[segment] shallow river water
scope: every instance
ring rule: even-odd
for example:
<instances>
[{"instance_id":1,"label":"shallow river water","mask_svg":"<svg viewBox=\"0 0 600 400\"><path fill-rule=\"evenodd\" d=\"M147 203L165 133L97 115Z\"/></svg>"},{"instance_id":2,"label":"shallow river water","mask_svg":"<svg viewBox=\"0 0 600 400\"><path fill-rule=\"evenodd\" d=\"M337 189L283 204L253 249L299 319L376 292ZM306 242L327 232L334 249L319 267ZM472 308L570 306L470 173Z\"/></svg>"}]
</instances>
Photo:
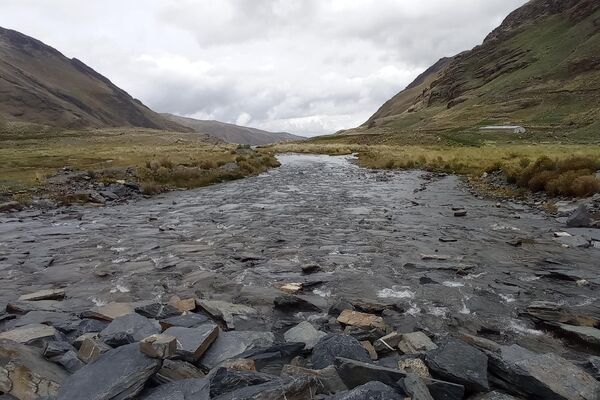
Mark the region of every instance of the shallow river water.
<instances>
[{"instance_id":1,"label":"shallow river water","mask_svg":"<svg viewBox=\"0 0 600 400\"><path fill-rule=\"evenodd\" d=\"M474 197L455 176L433 177L422 172L375 172L355 166L349 157L280 155L282 166L260 176L194 190L174 192L126 204L108 207L75 207L48 212L30 211L0 216L0 302L14 301L20 294L51 287L65 287L68 299L63 302L66 311L78 312L110 301L136 301L188 294L252 305L265 313L258 321L248 322L248 328L273 326L272 299L279 294L278 284L301 281L307 284L302 296L324 309L339 298L362 299L369 303L397 303L397 325L411 329L483 331L555 348L555 342L520 314L532 300L549 300L597 314L600 251L596 249L566 248L554 238L554 232L564 231L564 225L538 211L511 202L500 203ZM300 267L311 264L321 266L321 272L303 276ZM469 213L464 217L455 217L452 207L464 207ZM565 278L560 272L574 273L578 279ZM521 239L521 246L506 243Z\"/></svg>"}]
</instances>

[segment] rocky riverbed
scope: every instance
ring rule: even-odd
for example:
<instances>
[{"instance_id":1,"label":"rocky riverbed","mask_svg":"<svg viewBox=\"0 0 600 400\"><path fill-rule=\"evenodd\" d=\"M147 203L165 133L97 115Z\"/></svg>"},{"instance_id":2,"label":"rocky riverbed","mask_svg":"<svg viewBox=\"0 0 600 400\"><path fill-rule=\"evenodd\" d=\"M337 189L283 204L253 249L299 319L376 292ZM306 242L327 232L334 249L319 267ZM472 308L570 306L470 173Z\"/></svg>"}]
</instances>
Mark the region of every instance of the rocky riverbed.
<instances>
[{"instance_id":1,"label":"rocky riverbed","mask_svg":"<svg viewBox=\"0 0 600 400\"><path fill-rule=\"evenodd\" d=\"M478 199L466 191L460 178L415 172L370 171L354 165L350 157L281 155L282 167L259 176L200 189L170 193L112 207L89 206L0 214L0 304L7 310L0 318L0 391L20 399L52 398L63 399L405 399L600 399L600 295L600 229L566 228L565 222L522 204Z\"/></svg>"}]
</instances>

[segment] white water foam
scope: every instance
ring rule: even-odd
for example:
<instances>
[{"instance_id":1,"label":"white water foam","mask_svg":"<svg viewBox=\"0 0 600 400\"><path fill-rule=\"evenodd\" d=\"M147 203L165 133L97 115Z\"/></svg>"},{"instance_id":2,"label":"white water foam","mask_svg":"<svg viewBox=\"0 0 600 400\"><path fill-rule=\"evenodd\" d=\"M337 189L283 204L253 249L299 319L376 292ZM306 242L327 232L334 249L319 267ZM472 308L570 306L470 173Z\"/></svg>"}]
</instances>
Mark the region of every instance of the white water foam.
<instances>
[{"instance_id":1,"label":"white water foam","mask_svg":"<svg viewBox=\"0 0 600 400\"><path fill-rule=\"evenodd\" d=\"M509 326L511 330L512 330L517 333L528 335L540 336L544 334L544 332L526 327L521 321L518 321L514 320L512 321L511 321Z\"/></svg>"},{"instance_id":2,"label":"white water foam","mask_svg":"<svg viewBox=\"0 0 600 400\"><path fill-rule=\"evenodd\" d=\"M465 286L464 283L453 281L444 281L442 284L443 286L456 288L457 287L461 287Z\"/></svg>"},{"instance_id":3,"label":"white water foam","mask_svg":"<svg viewBox=\"0 0 600 400\"><path fill-rule=\"evenodd\" d=\"M331 289L318 289L318 288L313 290L313 293L321 297L327 298L331 296L332 292Z\"/></svg>"},{"instance_id":4,"label":"white water foam","mask_svg":"<svg viewBox=\"0 0 600 400\"><path fill-rule=\"evenodd\" d=\"M499 294L499 295L504 302L509 303L515 302L516 300L512 294Z\"/></svg>"},{"instance_id":5,"label":"white water foam","mask_svg":"<svg viewBox=\"0 0 600 400\"><path fill-rule=\"evenodd\" d=\"M404 299L408 298L411 299L415 297L415 293L411 291L406 287L399 287L395 286L391 288L387 288L379 290L377 296L380 298L395 298Z\"/></svg>"}]
</instances>

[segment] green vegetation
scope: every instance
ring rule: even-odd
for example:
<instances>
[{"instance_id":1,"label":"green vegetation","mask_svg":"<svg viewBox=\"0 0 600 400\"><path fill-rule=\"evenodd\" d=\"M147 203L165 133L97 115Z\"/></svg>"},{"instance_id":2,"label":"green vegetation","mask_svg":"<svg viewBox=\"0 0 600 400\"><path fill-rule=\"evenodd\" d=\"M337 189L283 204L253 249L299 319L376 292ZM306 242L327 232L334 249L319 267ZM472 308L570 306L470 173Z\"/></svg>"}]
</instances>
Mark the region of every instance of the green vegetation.
<instances>
[{"instance_id":1,"label":"green vegetation","mask_svg":"<svg viewBox=\"0 0 600 400\"><path fill-rule=\"evenodd\" d=\"M454 173L476 178L487 172L501 171L506 175L508 183L515 183L518 187L535 191L544 191L553 196L586 196L600 191L600 184L594 173L600 169L600 146L555 143L537 144L528 143L510 144L483 144L479 146L435 145L362 144L364 137L357 136L359 143L351 143L352 136L338 136L317 139L305 142L287 143L271 146L263 151L310 153L337 155L358 153L358 163L365 167L381 169L421 169L434 172ZM371 141L384 140L372 134ZM341 143L335 142L338 137Z\"/></svg>"},{"instance_id":2,"label":"green vegetation","mask_svg":"<svg viewBox=\"0 0 600 400\"><path fill-rule=\"evenodd\" d=\"M160 131L137 128L120 129L116 128L84 131L71 131L26 124L12 126L0 134L0 194L8 194L35 188L43 188L47 177L66 166L75 170L88 171L97 175L97 179L109 182L121 179L124 172L128 167L133 167L143 188L152 194L174 188L190 188L256 174L277 165L276 158L267 154L259 154L249 149L238 149L236 145L217 143L197 134Z\"/></svg>"}]
</instances>

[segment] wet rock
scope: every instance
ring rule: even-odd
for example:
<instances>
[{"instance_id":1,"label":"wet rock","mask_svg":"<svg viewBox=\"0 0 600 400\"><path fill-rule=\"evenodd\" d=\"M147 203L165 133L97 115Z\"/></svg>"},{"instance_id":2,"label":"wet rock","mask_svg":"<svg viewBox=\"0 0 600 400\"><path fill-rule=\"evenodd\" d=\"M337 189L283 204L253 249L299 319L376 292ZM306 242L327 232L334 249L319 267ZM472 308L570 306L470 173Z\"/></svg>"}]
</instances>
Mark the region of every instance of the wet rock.
<instances>
[{"instance_id":1,"label":"wet rock","mask_svg":"<svg viewBox=\"0 0 600 400\"><path fill-rule=\"evenodd\" d=\"M398 349L404 354L421 354L437 348L437 347L425 333L419 331L415 332L402 334L402 338L398 344Z\"/></svg>"},{"instance_id":2,"label":"wet rock","mask_svg":"<svg viewBox=\"0 0 600 400\"><path fill-rule=\"evenodd\" d=\"M258 385L269 382L273 379L273 376L253 371L248 371L232 370L224 368L219 368L209 375L210 383L210 393L211 399L238 389L250 386Z\"/></svg>"},{"instance_id":3,"label":"wet rock","mask_svg":"<svg viewBox=\"0 0 600 400\"><path fill-rule=\"evenodd\" d=\"M201 364L211 369L226 360L232 359L249 350L254 348L271 346L275 340L274 335L270 332L238 331L233 331L229 332L221 332L212 345L200 360Z\"/></svg>"},{"instance_id":4,"label":"wet rock","mask_svg":"<svg viewBox=\"0 0 600 400\"><path fill-rule=\"evenodd\" d=\"M17 314L25 314L29 312L35 311L58 312L63 312L64 307L63 302L59 301L51 300L41 300L37 301L16 301L8 303L6 307L6 311L10 313Z\"/></svg>"},{"instance_id":5,"label":"wet rock","mask_svg":"<svg viewBox=\"0 0 600 400\"><path fill-rule=\"evenodd\" d=\"M373 381L357 387L350 391L345 393L341 393L331 398L331 400L367 400L365 399L374 400L405 400L405 396L404 393L399 393L397 390L378 381Z\"/></svg>"},{"instance_id":6,"label":"wet rock","mask_svg":"<svg viewBox=\"0 0 600 400\"><path fill-rule=\"evenodd\" d=\"M467 211L463 209L457 209L459 210L455 210L453 214L456 217L465 217L467 215Z\"/></svg>"},{"instance_id":7,"label":"wet rock","mask_svg":"<svg viewBox=\"0 0 600 400\"><path fill-rule=\"evenodd\" d=\"M69 342L55 341L47 341L42 353L44 357L49 358L59 356L71 350L75 350L73 346Z\"/></svg>"},{"instance_id":8,"label":"wet rock","mask_svg":"<svg viewBox=\"0 0 600 400\"><path fill-rule=\"evenodd\" d=\"M600 324L600 319L598 315L583 315L575 312L557 303L545 301L534 301L526 309L525 314L531 317L537 322L544 322L561 323L584 326L594 326Z\"/></svg>"},{"instance_id":9,"label":"wet rock","mask_svg":"<svg viewBox=\"0 0 600 400\"><path fill-rule=\"evenodd\" d=\"M426 357L426 363L433 375L448 381L462 385L469 390L476 392L489 390L489 386L487 374L488 358L482 351L462 341L454 339L448 339L436 349L427 352Z\"/></svg>"},{"instance_id":10,"label":"wet rock","mask_svg":"<svg viewBox=\"0 0 600 400\"><path fill-rule=\"evenodd\" d=\"M577 228L583 228L590 227L592 222L591 216L589 214L585 205L581 204L568 218L566 223L568 227Z\"/></svg>"},{"instance_id":11,"label":"wet rock","mask_svg":"<svg viewBox=\"0 0 600 400\"><path fill-rule=\"evenodd\" d=\"M181 380L170 383L164 384L142 396L140 400L210 400L210 381L205 378L201 378L197 379L191 379Z\"/></svg>"},{"instance_id":12,"label":"wet rock","mask_svg":"<svg viewBox=\"0 0 600 400\"><path fill-rule=\"evenodd\" d=\"M170 305L166 304L156 303L147 304L135 307L135 312L147 318L156 319L164 319L180 315L181 313L178 309Z\"/></svg>"},{"instance_id":13,"label":"wet rock","mask_svg":"<svg viewBox=\"0 0 600 400\"><path fill-rule=\"evenodd\" d=\"M434 400L426 385L423 381L418 375L412 374L408 374L403 380L403 387L406 394L410 396L412 400Z\"/></svg>"},{"instance_id":14,"label":"wet rock","mask_svg":"<svg viewBox=\"0 0 600 400\"><path fill-rule=\"evenodd\" d=\"M385 331L386 325L382 317L376 315L363 313L361 312L349 310L345 310L338 316L337 320L340 324L353 326L365 329L375 328L380 330Z\"/></svg>"},{"instance_id":15,"label":"wet rock","mask_svg":"<svg viewBox=\"0 0 600 400\"><path fill-rule=\"evenodd\" d=\"M139 341L149 336L160 332L160 327L158 323L140 315L136 314L128 314L116 318L103 330L100 333L100 338L107 337L116 334L123 333L131 335L135 341Z\"/></svg>"},{"instance_id":16,"label":"wet rock","mask_svg":"<svg viewBox=\"0 0 600 400\"><path fill-rule=\"evenodd\" d=\"M422 378L431 378L429 370L424 361L418 358L406 358L398 361L398 369L408 374L414 374Z\"/></svg>"},{"instance_id":17,"label":"wet rock","mask_svg":"<svg viewBox=\"0 0 600 400\"><path fill-rule=\"evenodd\" d=\"M164 359L170 358L175 356L177 349L177 338L166 334L156 334L143 339L140 343L140 351L150 357Z\"/></svg>"},{"instance_id":18,"label":"wet rock","mask_svg":"<svg viewBox=\"0 0 600 400\"><path fill-rule=\"evenodd\" d=\"M341 357L366 363L370 362L370 358L366 350L361 346L360 342L351 336L340 334L330 334L323 338L314 346L311 361L314 368L322 369L332 365L337 357Z\"/></svg>"},{"instance_id":19,"label":"wet rock","mask_svg":"<svg viewBox=\"0 0 600 400\"><path fill-rule=\"evenodd\" d=\"M371 381L378 381L394 387L398 381L406 376L405 373L397 369L383 367L368 363L340 357L337 357L334 364L337 372L342 380L349 388L353 388Z\"/></svg>"},{"instance_id":20,"label":"wet rock","mask_svg":"<svg viewBox=\"0 0 600 400\"><path fill-rule=\"evenodd\" d=\"M76 352L71 350L59 356L53 358L52 361L60 365L68 371L69 373L73 374L84 366L86 364L80 360Z\"/></svg>"},{"instance_id":21,"label":"wet rock","mask_svg":"<svg viewBox=\"0 0 600 400\"><path fill-rule=\"evenodd\" d=\"M328 314L333 316L337 318L344 310L355 310L354 305L347 301L343 299L340 299L331 305L328 311Z\"/></svg>"},{"instance_id":22,"label":"wet rock","mask_svg":"<svg viewBox=\"0 0 600 400\"><path fill-rule=\"evenodd\" d=\"M421 378L425 383L430 393L435 400L464 400L465 390L464 386L458 384L437 380L426 378Z\"/></svg>"},{"instance_id":23,"label":"wet rock","mask_svg":"<svg viewBox=\"0 0 600 400\"><path fill-rule=\"evenodd\" d=\"M312 349L317 342L323 337L327 335L326 333L318 330L309 322L304 321L299 324L284 333L284 338L286 342L300 342L304 343L306 349Z\"/></svg>"},{"instance_id":24,"label":"wet rock","mask_svg":"<svg viewBox=\"0 0 600 400\"><path fill-rule=\"evenodd\" d=\"M319 382L318 393L327 394L332 394L349 389L340 378L334 366L330 366L324 369L316 370L290 365L285 365L281 372L281 377L288 377L292 378L300 376L308 376L317 378Z\"/></svg>"},{"instance_id":25,"label":"wet rock","mask_svg":"<svg viewBox=\"0 0 600 400\"><path fill-rule=\"evenodd\" d=\"M512 394L530 396L536 398L542 398L546 400L565 400L569 399L588 400L597 400L600 392L600 383L586 372L560 356L551 353L543 354L534 353L518 345L501 346L499 351L489 353L490 371L498 380L498 382L503 382L506 390Z\"/></svg>"},{"instance_id":26,"label":"wet rock","mask_svg":"<svg viewBox=\"0 0 600 400\"><path fill-rule=\"evenodd\" d=\"M581 345L588 348L595 349L600 349L600 329L592 327L586 326L577 326L559 323L560 324L553 324L553 327L558 330L560 334L569 338L577 342Z\"/></svg>"},{"instance_id":27,"label":"wet rock","mask_svg":"<svg viewBox=\"0 0 600 400\"><path fill-rule=\"evenodd\" d=\"M194 313L190 313L165 319L160 321L160 324L163 329L167 329L171 327L179 327L192 328L204 324L210 320L207 316L200 314Z\"/></svg>"},{"instance_id":28,"label":"wet rock","mask_svg":"<svg viewBox=\"0 0 600 400\"><path fill-rule=\"evenodd\" d=\"M240 355L240 358L247 358L253 360L255 364L256 370L274 375L279 375L284 365L288 364L297 356L303 353L304 349L304 343L287 343L285 344L279 344L267 347L261 347L248 350Z\"/></svg>"},{"instance_id":29,"label":"wet rock","mask_svg":"<svg viewBox=\"0 0 600 400\"><path fill-rule=\"evenodd\" d=\"M473 400L520 400L516 398L507 394L502 393L500 392L494 391L483 395L475 397Z\"/></svg>"},{"instance_id":30,"label":"wet rock","mask_svg":"<svg viewBox=\"0 0 600 400\"><path fill-rule=\"evenodd\" d=\"M277 287L281 290L288 293L295 294L300 293L303 289L303 284L301 283L287 283Z\"/></svg>"},{"instance_id":31,"label":"wet rock","mask_svg":"<svg viewBox=\"0 0 600 400\"><path fill-rule=\"evenodd\" d=\"M0 339L5 339L12 340L19 343L28 344L41 339L54 338L57 333L55 328L47 325L39 324L32 324L21 327L5 332L0 333Z\"/></svg>"},{"instance_id":32,"label":"wet rock","mask_svg":"<svg viewBox=\"0 0 600 400\"><path fill-rule=\"evenodd\" d=\"M200 378L204 377L204 373L192 364L182 360L173 360L165 359L160 369L156 374L153 379L160 384L163 384L182 380Z\"/></svg>"},{"instance_id":33,"label":"wet rock","mask_svg":"<svg viewBox=\"0 0 600 400\"><path fill-rule=\"evenodd\" d=\"M278 296L274 299L274 304L275 308L287 312L312 311L320 311L320 308L313 304L299 297L287 294Z\"/></svg>"},{"instance_id":34,"label":"wet rock","mask_svg":"<svg viewBox=\"0 0 600 400\"><path fill-rule=\"evenodd\" d=\"M69 333L69 338L73 337L76 338L86 333L94 332L99 333L109 325L109 322L101 320L91 319L85 319L80 321L74 331Z\"/></svg>"},{"instance_id":35,"label":"wet rock","mask_svg":"<svg viewBox=\"0 0 600 400\"><path fill-rule=\"evenodd\" d=\"M226 325L228 329L235 329L235 322L236 318L246 319L249 317L258 315L258 311L251 307L245 305L229 303L229 302L214 300L197 300L197 306L214 318L222 320Z\"/></svg>"},{"instance_id":36,"label":"wet rock","mask_svg":"<svg viewBox=\"0 0 600 400\"><path fill-rule=\"evenodd\" d=\"M23 345L11 340L0 339L0 393L9 394L14 396L19 399L27 400L31 400L46 396L56 396L59 387L68 375L58 366L48 361L44 360L39 352L35 349Z\"/></svg>"},{"instance_id":37,"label":"wet rock","mask_svg":"<svg viewBox=\"0 0 600 400\"><path fill-rule=\"evenodd\" d=\"M124 332L116 332L107 335L103 335L101 339L104 343L113 348L114 348L137 342L131 334Z\"/></svg>"},{"instance_id":38,"label":"wet rock","mask_svg":"<svg viewBox=\"0 0 600 400\"><path fill-rule=\"evenodd\" d=\"M397 332L393 332L380 338L379 338L372 344L377 352L378 353L383 354L396 351L398 345L402 339L402 335Z\"/></svg>"},{"instance_id":39,"label":"wet rock","mask_svg":"<svg viewBox=\"0 0 600 400\"><path fill-rule=\"evenodd\" d=\"M93 318L100 319L108 321L112 321L116 318L135 313L135 309L133 305L129 303L109 303L105 305L92 308L91 310L83 314L83 317Z\"/></svg>"},{"instance_id":40,"label":"wet rock","mask_svg":"<svg viewBox=\"0 0 600 400\"><path fill-rule=\"evenodd\" d=\"M596 356L591 356L588 360L589 367L592 372L594 377L598 380L600 380L600 357Z\"/></svg>"},{"instance_id":41,"label":"wet rock","mask_svg":"<svg viewBox=\"0 0 600 400\"><path fill-rule=\"evenodd\" d=\"M279 400L283 399L290 400L304 400L314 398L317 391L318 382L315 378L305 377L291 379L275 379L269 382L258 385L248 386L225 394L216 398L215 400Z\"/></svg>"},{"instance_id":42,"label":"wet rock","mask_svg":"<svg viewBox=\"0 0 600 400\"><path fill-rule=\"evenodd\" d=\"M59 300L65 298L65 293L64 289L46 289L48 290L43 290L28 294L23 295L19 297L18 301L28 301L51 300Z\"/></svg>"},{"instance_id":43,"label":"wet rock","mask_svg":"<svg viewBox=\"0 0 600 400\"><path fill-rule=\"evenodd\" d=\"M219 329L217 325L211 323L207 323L194 328L172 327L164 331L164 335L167 335L176 337L178 344L177 353L187 361L196 361L202 357L202 356L216 339L219 334Z\"/></svg>"},{"instance_id":44,"label":"wet rock","mask_svg":"<svg viewBox=\"0 0 600 400\"><path fill-rule=\"evenodd\" d=\"M108 352L112 350L112 348L106 344L98 340L90 338L86 338L82 343L79 349L78 356L81 360L87 364L92 362L99 358L103 354Z\"/></svg>"},{"instance_id":45,"label":"wet rock","mask_svg":"<svg viewBox=\"0 0 600 400\"><path fill-rule=\"evenodd\" d=\"M138 344L130 344L110 351L92 363L86 365L66 380L61 386L57 397L61 400L98 400L127 399L134 398L142 389L145 383L160 367L160 361L146 356L140 352Z\"/></svg>"},{"instance_id":46,"label":"wet rock","mask_svg":"<svg viewBox=\"0 0 600 400\"><path fill-rule=\"evenodd\" d=\"M63 332L71 332L78 329L77 328L81 320L72 314L58 312L40 311L31 311L17 320L14 325L16 327L21 327L26 325L39 324L50 325Z\"/></svg>"},{"instance_id":47,"label":"wet rock","mask_svg":"<svg viewBox=\"0 0 600 400\"><path fill-rule=\"evenodd\" d=\"M169 299L168 304L180 311L180 313L194 311L196 308L196 298L188 298L182 299L178 296L174 296Z\"/></svg>"},{"instance_id":48,"label":"wet rock","mask_svg":"<svg viewBox=\"0 0 600 400\"><path fill-rule=\"evenodd\" d=\"M321 267L319 265L313 264L308 264L310 265L306 265L302 266L301 270L303 274L307 274L306 275L315 273L321 271Z\"/></svg>"},{"instance_id":49,"label":"wet rock","mask_svg":"<svg viewBox=\"0 0 600 400\"><path fill-rule=\"evenodd\" d=\"M19 211L23 209L24 207L22 204L16 201L8 201L10 202L6 202L0 203L0 213L3 212L8 212Z\"/></svg>"},{"instance_id":50,"label":"wet rock","mask_svg":"<svg viewBox=\"0 0 600 400\"><path fill-rule=\"evenodd\" d=\"M375 349L371 343L370 341L360 341L361 345L368 353L372 361L373 360L374 361L378 359L378 355Z\"/></svg>"}]
</instances>

